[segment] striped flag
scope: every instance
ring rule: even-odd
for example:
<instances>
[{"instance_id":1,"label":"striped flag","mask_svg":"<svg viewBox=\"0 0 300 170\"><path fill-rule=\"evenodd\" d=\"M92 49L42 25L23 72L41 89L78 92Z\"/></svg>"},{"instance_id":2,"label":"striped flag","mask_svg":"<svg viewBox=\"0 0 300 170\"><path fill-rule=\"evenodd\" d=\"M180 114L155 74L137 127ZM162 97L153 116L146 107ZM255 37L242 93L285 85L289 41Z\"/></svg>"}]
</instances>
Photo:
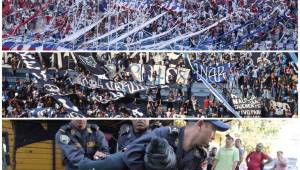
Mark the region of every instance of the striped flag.
<instances>
[{"instance_id":1,"label":"striped flag","mask_svg":"<svg viewBox=\"0 0 300 170\"><path fill-rule=\"evenodd\" d=\"M14 41L6 41L8 42L4 42L2 46L2 50L9 50L13 48L16 44Z\"/></svg>"}]
</instances>

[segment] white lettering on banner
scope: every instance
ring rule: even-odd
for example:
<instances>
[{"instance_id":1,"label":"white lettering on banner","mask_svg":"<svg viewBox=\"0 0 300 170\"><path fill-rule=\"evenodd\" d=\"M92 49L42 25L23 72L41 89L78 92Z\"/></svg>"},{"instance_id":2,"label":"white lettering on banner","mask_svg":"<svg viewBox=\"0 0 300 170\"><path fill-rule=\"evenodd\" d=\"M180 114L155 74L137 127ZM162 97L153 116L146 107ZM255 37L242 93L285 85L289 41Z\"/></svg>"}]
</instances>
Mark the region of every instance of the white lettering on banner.
<instances>
[{"instance_id":1,"label":"white lettering on banner","mask_svg":"<svg viewBox=\"0 0 300 170\"><path fill-rule=\"evenodd\" d=\"M155 55L153 58L155 63L159 63L159 62L163 61L163 59L162 55Z\"/></svg>"},{"instance_id":2,"label":"white lettering on banner","mask_svg":"<svg viewBox=\"0 0 300 170\"><path fill-rule=\"evenodd\" d=\"M135 93L136 92L135 88L136 88L133 83L130 82L126 82L125 85L126 90L127 89L129 93Z\"/></svg>"},{"instance_id":3,"label":"white lettering on banner","mask_svg":"<svg viewBox=\"0 0 300 170\"><path fill-rule=\"evenodd\" d=\"M22 59L24 60L25 59L26 61L26 58L33 60L35 60L35 58L34 57L30 55L27 55L23 56L22 54ZM24 57L25 57L25 58L24 59Z\"/></svg>"},{"instance_id":4,"label":"white lettering on banner","mask_svg":"<svg viewBox=\"0 0 300 170\"><path fill-rule=\"evenodd\" d=\"M223 66L212 67L208 67L203 65L199 65L195 68L197 68L197 72L211 82L220 82L224 80L225 78L225 67Z\"/></svg>"},{"instance_id":5,"label":"white lettering on banner","mask_svg":"<svg viewBox=\"0 0 300 170\"><path fill-rule=\"evenodd\" d=\"M128 86L129 93L133 94L134 93L142 91L147 89L147 87L143 86L133 82L127 82L126 85L127 88Z\"/></svg>"},{"instance_id":6,"label":"white lettering on banner","mask_svg":"<svg viewBox=\"0 0 300 170\"><path fill-rule=\"evenodd\" d=\"M243 117L252 117L250 118L257 117L261 117L261 111L259 110L241 110L240 112Z\"/></svg>"},{"instance_id":7,"label":"white lettering on banner","mask_svg":"<svg viewBox=\"0 0 300 170\"><path fill-rule=\"evenodd\" d=\"M225 74L225 68L223 67L217 67L217 75L222 75L220 76L216 76L219 77L218 81L215 82L220 82L221 81L220 78L222 76L224 80L226 75Z\"/></svg>"},{"instance_id":8,"label":"white lettering on banner","mask_svg":"<svg viewBox=\"0 0 300 170\"><path fill-rule=\"evenodd\" d=\"M46 76L46 71L44 70L42 70L40 74L42 76L43 80L46 80L47 74Z\"/></svg>"},{"instance_id":9,"label":"white lettering on banner","mask_svg":"<svg viewBox=\"0 0 300 170\"><path fill-rule=\"evenodd\" d=\"M236 110L238 110L242 117L260 117L261 115L261 105L260 101L258 101L256 97L252 96L254 97L248 98L244 98L231 94L232 98L232 101Z\"/></svg>"},{"instance_id":10,"label":"white lettering on banner","mask_svg":"<svg viewBox=\"0 0 300 170\"><path fill-rule=\"evenodd\" d=\"M38 79L42 79L45 80L47 76L46 75L46 71L41 68L40 64L35 61L35 58L29 55L21 55L22 60L24 64L25 64L28 69L32 69L32 73L30 73ZM31 60L33 61L30 61Z\"/></svg>"},{"instance_id":11,"label":"white lettering on banner","mask_svg":"<svg viewBox=\"0 0 300 170\"><path fill-rule=\"evenodd\" d=\"M112 97L112 100L119 100L117 99L121 98L125 97L123 93L121 92L109 92Z\"/></svg>"},{"instance_id":12,"label":"white lettering on banner","mask_svg":"<svg viewBox=\"0 0 300 170\"><path fill-rule=\"evenodd\" d=\"M208 76L207 76L210 82L214 81L212 82L218 82L221 80L218 80L218 75L216 73L216 68L212 68L208 70ZM213 79L214 80L211 79L212 77Z\"/></svg>"},{"instance_id":13,"label":"white lettering on banner","mask_svg":"<svg viewBox=\"0 0 300 170\"><path fill-rule=\"evenodd\" d=\"M189 75L190 73L190 69L182 68L178 68L177 82L176 80L177 83L187 84L188 82Z\"/></svg>"},{"instance_id":14,"label":"white lettering on banner","mask_svg":"<svg viewBox=\"0 0 300 170\"><path fill-rule=\"evenodd\" d=\"M41 67L33 67L34 63L35 64L37 63L34 61L26 61L26 59L22 61L24 62L24 63L28 69L39 70L41 70Z\"/></svg>"},{"instance_id":15,"label":"white lettering on banner","mask_svg":"<svg viewBox=\"0 0 300 170\"><path fill-rule=\"evenodd\" d=\"M102 79L107 80L108 78L104 75L106 74L92 74L95 76L99 79Z\"/></svg>"},{"instance_id":16,"label":"white lettering on banner","mask_svg":"<svg viewBox=\"0 0 300 170\"><path fill-rule=\"evenodd\" d=\"M103 82L103 80L99 80L99 81L92 79L90 79L84 76L77 76L77 77L72 80L71 80L73 84L79 84L86 87L91 88L97 88L106 89L112 91L120 92L124 93L128 93L132 94L138 92L148 89L148 87L141 85L135 82L129 82L125 81L121 82L115 82L109 81Z\"/></svg>"},{"instance_id":17,"label":"white lettering on banner","mask_svg":"<svg viewBox=\"0 0 300 170\"><path fill-rule=\"evenodd\" d=\"M38 75L39 74L33 73L31 73L32 75L38 79L42 79L43 78Z\"/></svg>"},{"instance_id":18,"label":"white lettering on banner","mask_svg":"<svg viewBox=\"0 0 300 170\"><path fill-rule=\"evenodd\" d=\"M114 86L113 88L114 84L110 82L108 83L105 84L105 85L108 90L115 90Z\"/></svg>"},{"instance_id":19,"label":"white lettering on banner","mask_svg":"<svg viewBox=\"0 0 300 170\"><path fill-rule=\"evenodd\" d=\"M168 56L170 60L176 60L181 56L179 54L171 53L167 53L167 57Z\"/></svg>"},{"instance_id":20,"label":"white lettering on banner","mask_svg":"<svg viewBox=\"0 0 300 170\"><path fill-rule=\"evenodd\" d=\"M113 83L113 84L115 87L116 91L124 91L123 84L121 83Z\"/></svg>"},{"instance_id":21,"label":"white lettering on banner","mask_svg":"<svg viewBox=\"0 0 300 170\"><path fill-rule=\"evenodd\" d=\"M246 103L248 104L239 103L241 104L236 104L235 107L237 110L248 109L255 109L261 106L259 105L261 104Z\"/></svg>"},{"instance_id":22,"label":"white lettering on banner","mask_svg":"<svg viewBox=\"0 0 300 170\"><path fill-rule=\"evenodd\" d=\"M146 87L133 82L119 82L119 85L122 86L122 90L123 92L127 92L131 94L133 94L140 91L148 89Z\"/></svg>"},{"instance_id":23,"label":"white lettering on banner","mask_svg":"<svg viewBox=\"0 0 300 170\"><path fill-rule=\"evenodd\" d=\"M142 82L142 75L141 77L142 73L142 68L141 64L137 64L133 63L132 65L131 63L129 67L131 72L134 79L140 82Z\"/></svg>"},{"instance_id":24,"label":"white lettering on banner","mask_svg":"<svg viewBox=\"0 0 300 170\"><path fill-rule=\"evenodd\" d=\"M146 79L148 81L153 81L154 77L152 75L155 70L157 74L157 75L155 84L158 85L167 84L165 83L170 83L169 80L169 75L172 75L176 82L183 82L183 84L187 84L187 82L189 75L190 69L182 68L170 68L166 69L166 66L158 65L151 66L151 65L131 64L130 65L130 70L135 81L136 79L138 82L142 82ZM178 77L179 72L180 70L180 77Z\"/></svg>"}]
</instances>

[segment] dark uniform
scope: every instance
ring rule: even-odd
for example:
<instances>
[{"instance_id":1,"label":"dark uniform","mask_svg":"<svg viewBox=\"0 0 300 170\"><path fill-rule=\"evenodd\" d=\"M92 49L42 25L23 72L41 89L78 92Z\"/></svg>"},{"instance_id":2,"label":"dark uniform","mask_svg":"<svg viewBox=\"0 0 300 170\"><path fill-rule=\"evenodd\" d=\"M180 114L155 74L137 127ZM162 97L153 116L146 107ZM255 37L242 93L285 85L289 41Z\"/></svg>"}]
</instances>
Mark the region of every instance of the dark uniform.
<instances>
[{"instance_id":1,"label":"dark uniform","mask_svg":"<svg viewBox=\"0 0 300 170\"><path fill-rule=\"evenodd\" d=\"M62 152L62 157L64 165L66 170L77 170L79 162L82 161L93 160L94 154L98 151L108 154L109 151L108 144L103 133L100 131L98 126L94 124L87 124L86 129L82 130L78 130L70 123L61 127L56 134L55 138L56 142L59 146Z\"/></svg>"},{"instance_id":2,"label":"dark uniform","mask_svg":"<svg viewBox=\"0 0 300 170\"><path fill-rule=\"evenodd\" d=\"M128 124L125 124L121 126L120 130L120 134L118 138L118 151L125 150L127 149L127 146L135 140L146 134L150 133L152 131L149 129L144 130L146 131L140 132L134 132L134 130L132 126Z\"/></svg>"},{"instance_id":3,"label":"dark uniform","mask_svg":"<svg viewBox=\"0 0 300 170\"><path fill-rule=\"evenodd\" d=\"M125 163L130 170L146 169L144 165L148 163L144 161L144 156L146 153L146 148L148 143L155 137L163 138L167 140L168 144L173 148L176 155L176 166L178 170L196 170L201 169L201 163L205 160L207 156L205 150L198 148L193 149L188 152L185 152L182 147L183 137L185 127L178 128L176 127L164 127L156 129L151 133L143 136L132 143L128 148L124 155L123 159ZM161 167L162 170L165 168Z\"/></svg>"},{"instance_id":4,"label":"dark uniform","mask_svg":"<svg viewBox=\"0 0 300 170\"><path fill-rule=\"evenodd\" d=\"M184 152L182 148L182 144L184 131L185 127L178 128L176 127L161 127L163 128L158 128L151 132L146 134L135 140L130 144L129 143L128 148L126 151L113 154L108 157L110 159L98 160L93 162L85 161L80 164L79 167L80 170L91 170L89 169L98 170L114 170L113 166L118 167L118 169L143 170L147 170L147 167L152 167L150 166L144 166L150 162L145 162L146 149L149 144L153 138L157 138L166 139L167 143L171 146L170 148L177 154L173 157L176 157L174 163L178 170L196 170L201 169L200 165L206 158L206 152L201 154L200 149L194 149L189 152ZM174 166L166 167L166 164L173 164L169 162L165 164L163 163L157 163L163 166L157 169L163 170L168 170ZM162 149L167 149L168 147L163 148L157 148L158 152ZM171 157L173 155L165 155ZM162 161L159 158L158 161ZM173 160L171 159L165 159L168 160ZM112 164L111 162L116 162Z\"/></svg>"}]
</instances>

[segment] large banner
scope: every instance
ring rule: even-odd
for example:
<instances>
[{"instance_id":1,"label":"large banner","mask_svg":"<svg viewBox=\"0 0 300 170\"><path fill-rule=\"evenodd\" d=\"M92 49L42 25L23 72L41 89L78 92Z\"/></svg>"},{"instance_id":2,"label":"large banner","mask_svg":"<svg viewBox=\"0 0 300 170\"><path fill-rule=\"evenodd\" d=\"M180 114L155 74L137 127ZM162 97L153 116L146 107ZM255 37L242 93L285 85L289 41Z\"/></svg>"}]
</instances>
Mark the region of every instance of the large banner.
<instances>
[{"instance_id":1,"label":"large banner","mask_svg":"<svg viewBox=\"0 0 300 170\"><path fill-rule=\"evenodd\" d=\"M31 74L38 80L41 81L46 81L47 79L46 71L44 70L43 69L41 65L37 60L36 57L29 53L20 53L21 59L24 64L25 64L26 68L30 69Z\"/></svg>"},{"instance_id":2,"label":"large banner","mask_svg":"<svg viewBox=\"0 0 300 170\"><path fill-rule=\"evenodd\" d=\"M47 93L46 95L51 96L66 109L69 113L73 113L75 115L81 116L82 113L80 111L70 100L66 95L61 93L59 87L58 87L49 80L49 75L48 78L45 69L44 71L41 65L31 53L20 53L22 61L31 72L31 73L37 80L37 81Z\"/></svg>"},{"instance_id":3,"label":"large banner","mask_svg":"<svg viewBox=\"0 0 300 170\"><path fill-rule=\"evenodd\" d=\"M91 78L81 75L79 75L70 80L73 84L79 84L82 86L93 89L97 89L96 88L104 90L104 91L108 91L112 97L111 101L112 100L117 100L121 98L125 97L126 94L134 94L143 91L153 87L149 86L145 86L135 82L129 81L125 81L117 82L105 80L93 77ZM102 103L106 103L110 101L111 100L105 100L98 96L97 100Z\"/></svg>"},{"instance_id":4,"label":"large banner","mask_svg":"<svg viewBox=\"0 0 300 170\"><path fill-rule=\"evenodd\" d=\"M144 82L148 84L150 83L148 82L154 82L155 79L155 83L151 83L151 85L160 85L176 83L181 83L185 85L189 82L188 81L190 74L190 69L184 68L178 67L180 68L171 67L167 68L166 66L160 65L154 65L154 66L147 64L146 65L138 64L132 63L134 64L130 64L129 69L134 79L135 80L139 82ZM152 73L156 72L156 74ZM155 77L153 76L156 75Z\"/></svg>"},{"instance_id":5,"label":"large banner","mask_svg":"<svg viewBox=\"0 0 300 170\"><path fill-rule=\"evenodd\" d=\"M199 81L203 83L210 91L216 98L219 101L236 117L240 117L240 115L226 100L214 87L213 89L212 85L198 72L194 70L196 70L192 64L189 58L188 53L184 53L183 58L187 67L191 69L195 73L196 77L196 81Z\"/></svg>"},{"instance_id":6,"label":"large banner","mask_svg":"<svg viewBox=\"0 0 300 170\"><path fill-rule=\"evenodd\" d=\"M269 102L271 109L274 109L275 111L275 113L274 114L278 116L286 116L282 114L286 113L284 114L288 115L291 115L292 113L290 105L287 103L277 102L273 100L270 100Z\"/></svg>"},{"instance_id":7,"label":"large banner","mask_svg":"<svg viewBox=\"0 0 300 170\"><path fill-rule=\"evenodd\" d=\"M62 105L68 112L68 113L72 113L77 115L81 117L81 113L79 109L75 106L67 96L69 94L62 94L59 88L59 87L54 84L50 84L47 83L43 84L43 86L44 90L48 93L46 95L53 97L56 101Z\"/></svg>"},{"instance_id":8,"label":"large banner","mask_svg":"<svg viewBox=\"0 0 300 170\"><path fill-rule=\"evenodd\" d=\"M132 94L136 93L137 92L143 91L149 88L148 86L145 86L135 82L130 81L126 81L118 82L111 81L100 79L94 77L90 78L87 77L82 75L79 75L71 79L72 84L79 84L82 86L84 86L93 89L99 88L103 90L105 90L121 92Z\"/></svg>"},{"instance_id":9,"label":"large banner","mask_svg":"<svg viewBox=\"0 0 300 170\"><path fill-rule=\"evenodd\" d=\"M262 116L261 109L262 109L261 102L255 97L254 96L250 98L244 98L237 96L233 94L231 94L233 104L235 108L240 114L243 117L260 117Z\"/></svg>"},{"instance_id":10,"label":"large banner","mask_svg":"<svg viewBox=\"0 0 300 170\"><path fill-rule=\"evenodd\" d=\"M193 76L195 80L197 80L197 76L195 75L199 74L207 80L208 82L213 83L217 83L224 82L225 80L226 75L234 65L235 64L227 63L229 64L224 64L216 66L207 66L200 64L196 64L196 63L193 65L195 70L194 69Z\"/></svg>"},{"instance_id":11,"label":"large banner","mask_svg":"<svg viewBox=\"0 0 300 170\"><path fill-rule=\"evenodd\" d=\"M105 66L101 66L92 56L92 54L86 53L74 53L76 57L78 63L82 64L86 69L87 70L93 75L98 77L102 79L107 79L106 75L109 71Z\"/></svg>"}]
</instances>

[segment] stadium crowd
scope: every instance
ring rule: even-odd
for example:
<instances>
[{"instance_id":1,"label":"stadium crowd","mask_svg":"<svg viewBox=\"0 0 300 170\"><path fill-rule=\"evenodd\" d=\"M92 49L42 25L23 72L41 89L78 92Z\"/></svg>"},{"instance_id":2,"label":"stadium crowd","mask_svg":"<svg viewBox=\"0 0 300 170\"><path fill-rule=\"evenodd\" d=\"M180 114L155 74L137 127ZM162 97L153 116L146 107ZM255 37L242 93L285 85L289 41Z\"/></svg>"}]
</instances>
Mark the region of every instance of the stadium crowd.
<instances>
[{"instance_id":1,"label":"stadium crowd","mask_svg":"<svg viewBox=\"0 0 300 170\"><path fill-rule=\"evenodd\" d=\"M210 50L225 49L268 50L293 49L297 49L297 1L292 0L280 1L230 0L212 0L206 1L190 0L186 1L162 0L148 0L136 1L116 0L110 1L100 0L96 1L92 0L74 1L70 0L28 1L24 0L12 1L4 0L3 25L4 40L8 38L14 38L18 43L25 44L32 42L50 42L59 46L59 42L66 37L73 36L71 42L66 45L60 43L61 47L70 48L73 50L82 49L108 49L112 48L121 49L148 49L148 45L163 42L166 44L175 37L183 37L191 33L202 32L193 36L189 36L175 43L172 49L206 49ZM116 45L108 46L102 44L107 43L143 24L150 19L166 11L167 13L153 22L136 31L134 34L129 34ZM85 30L83 35L80 30L100 21L98 26ZM92 41L96 38L107 33L111 33L110 35L98 40ZM157 49L160 45L154 45L153 48ZM141 42L140 40L150 38L146 41ZM119 31L113 33L115 29ZM91 40L88 44L84 43ZM170 48L165 46L161 48Z\"/></svg>"},{"instance_id":2,"label":"stadium crowd","mask_svg":"<svg viewBox=\"0 0 300 170\"><path fill-rule=\"evenodd\" d=\"M152 87L144 91L132 94L127 94L122 98L115 100L109 91L102 89L93 89L77 84L73 84L70 79L73 75L92 77L91 73L79 65L73 68L73 72L78 72L78 74L71 74L71 71L67 71L62 69L46 69L47 65L43 64L53 84L60 88L60 92L71 100L86 117L164 117L168 118L191 117L232 117L232 115L221 102L217 100L215 96L208 92L201 95L193 92L199 90L197 85L202 83L195 80L191 74L187 84L177 83L175 78L171 76L167 78L176 81L170 81L166 88L159 85L154 85L149 82L139 82L143 85ZM228 63L234 64L234 67L225 73L225 81L220 83L212 83L214 87L218 89L225 99L231 103L231 94L235 94L245 98L250 98L254 96L262 103L262 117L291 117L297 115L298 100L297 95L297 69L290 58L287 53L270 53L266 54L260 53L249 53L245 55L238 53L191 53L190 58L192 63L200 63L204 65L213 66ZM52 97L48 95L45 89L38 84L38 80L28 72L22 77L15 77L14 81L7 81L17 75L21 59L15 53L4 65L10 65L12 72L11 76L3 76L2 85L2 111L3 117L63 117L68 115L68 111ZM138 53L134 56L124 53L119 53L113 58L109 52L96 57L97 61L104 65L113 63L116 67L116 74L113 76L107 76L111 81L116 82L130 81L137 82L133 77L129 68L130 63L137 63L155 65L164 65L167 67L187 67L181 55L175 60L171 59L167 53L150 53L147 55L144 53ZM288 103L289 109L273 106L269 102L270 100L281 103ZM159 55L161 60L156 60L156 55Z\"/></svg>"}]
</instances>

